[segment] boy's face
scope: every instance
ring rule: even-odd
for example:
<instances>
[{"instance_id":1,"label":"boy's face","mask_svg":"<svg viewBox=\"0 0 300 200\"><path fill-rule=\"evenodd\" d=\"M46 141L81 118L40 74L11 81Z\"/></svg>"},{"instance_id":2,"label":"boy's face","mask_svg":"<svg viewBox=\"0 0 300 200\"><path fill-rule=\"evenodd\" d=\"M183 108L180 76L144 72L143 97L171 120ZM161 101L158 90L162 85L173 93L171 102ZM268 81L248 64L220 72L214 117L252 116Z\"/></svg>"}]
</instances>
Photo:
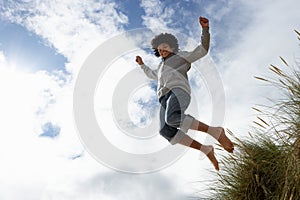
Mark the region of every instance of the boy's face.
<instances>
[{"instance_id":1,"label":"boy's face","mask_svg":"<svg viewBox=\"0 0 300 200\"><path fill-rule=\"evenodd\" d=\"M165 43L161 43L157 48L160 55L161 56L164 58L168 57L172 52L173 54L173 48L170 47L169 44Z\"/></svg>"}]
</instances>

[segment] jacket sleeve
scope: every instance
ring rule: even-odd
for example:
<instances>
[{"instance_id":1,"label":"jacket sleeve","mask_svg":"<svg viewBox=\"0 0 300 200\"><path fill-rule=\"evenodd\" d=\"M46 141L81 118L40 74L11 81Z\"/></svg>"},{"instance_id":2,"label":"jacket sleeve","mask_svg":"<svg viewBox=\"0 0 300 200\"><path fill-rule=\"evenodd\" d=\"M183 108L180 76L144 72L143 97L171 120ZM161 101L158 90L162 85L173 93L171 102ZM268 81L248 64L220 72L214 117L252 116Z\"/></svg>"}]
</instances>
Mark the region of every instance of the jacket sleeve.
<instances>
[{"instance_id":1,"label":"jacket sleeve","mask_svg":"<svg viewBox=\"0 0 300 200\"><path fill-rule=\"evenodd\" d=\"M150 69L147 65L143 64L142 66L141 64L141 67L148 78L156 80L158 79L157 76L157 69L155 70Z\"/></svg>"},{"instance_id":2,"label":"jacket sleeve","mask_svg":"<svg viewBox=\"0 0 300 200\"><path fill-rule=\"evenodd\" d=\"M189 52L185 52L183 55L186 60L191 63L194 62L199 59L203 57L208 53L210 42L210 37L209 28L203 28L202 31L201 40L201 44L196 47L193 51Z\"/></svg>"}]
</instances>

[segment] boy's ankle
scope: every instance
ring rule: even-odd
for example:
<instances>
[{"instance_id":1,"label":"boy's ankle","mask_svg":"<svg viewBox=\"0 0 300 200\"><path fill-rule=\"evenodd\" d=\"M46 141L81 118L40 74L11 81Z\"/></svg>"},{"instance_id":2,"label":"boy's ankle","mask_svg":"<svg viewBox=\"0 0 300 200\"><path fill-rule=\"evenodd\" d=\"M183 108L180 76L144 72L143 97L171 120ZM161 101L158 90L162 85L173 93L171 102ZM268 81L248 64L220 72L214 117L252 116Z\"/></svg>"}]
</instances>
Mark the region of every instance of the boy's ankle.
<instances>
[{"instance_id":1,"label":"boy's ankle","mask_svg":"<svg viewBox=\"0 0 300 200\"><path fill-rule=\"evenodd\" d=\"M221 134L223 130L223 128L221 127L217 127L209 126L207 133L212 136L216 138L218 138Z\"/></svg>"},{"instance_id":2,"label":"boy's ankle","mask_svg":"<svg viewBox=\"0 0 300 200\"><path fill-rule=\"evenodd\" d=\"M202 145L200 149L200 151L206 155L209 153L214 149L213 146L209 145Z\"/></svg>"}]
</instances>

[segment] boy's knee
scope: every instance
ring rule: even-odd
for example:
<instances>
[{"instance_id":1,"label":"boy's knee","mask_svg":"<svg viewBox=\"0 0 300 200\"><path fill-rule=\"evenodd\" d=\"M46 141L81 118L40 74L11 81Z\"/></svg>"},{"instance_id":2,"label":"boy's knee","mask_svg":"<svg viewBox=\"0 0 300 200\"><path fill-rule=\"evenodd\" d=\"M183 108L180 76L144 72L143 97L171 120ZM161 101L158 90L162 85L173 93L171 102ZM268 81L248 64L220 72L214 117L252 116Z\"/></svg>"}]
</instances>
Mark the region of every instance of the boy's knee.
<instances>
[{"instance_id":1,"label":"boy's knee","mask_svg":"<svg viewBox=\"0 0 300 200\"><path fill-rule=\"evenodd\" d=\"M181 115L179 114L170 114L172 115L167 115L165 119L165 123L170 126L178 128L180 125L181 119Z\"/></svg>"},{"instance_id":2,"label":"boy's knee","mask_svg":"<svg viewBox=\"0 0 300 200\"><path fill-rule=\"evenodd\" d=\"M159 132L161 136L162 136L169 141L170 141L173 136L173 132L172 134L171 132L164 129L161 129Z\"/></svg>"}]
</instances>

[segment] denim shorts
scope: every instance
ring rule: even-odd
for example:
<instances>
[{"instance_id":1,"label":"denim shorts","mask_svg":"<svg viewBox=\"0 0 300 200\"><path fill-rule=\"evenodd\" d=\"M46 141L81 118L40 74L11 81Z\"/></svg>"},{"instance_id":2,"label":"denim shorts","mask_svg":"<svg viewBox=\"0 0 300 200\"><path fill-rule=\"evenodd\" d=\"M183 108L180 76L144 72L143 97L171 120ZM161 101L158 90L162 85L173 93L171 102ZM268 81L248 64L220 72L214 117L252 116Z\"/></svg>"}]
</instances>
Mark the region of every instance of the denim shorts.
<instances>
[{"instance_id":1,"label":"denim shorts","mask_svg":"<svg viewBox=\"0 0 300 200\"><path fill-rule=\"evenodd\" d=\"M170 90L167 94L159 98L160 106L160 129L159 133L165 138L173 145L179 142L184 136L187 132L191 125L194 119L192 116L184 114L189 105L191 100L191 95L180 88L175 88Z\"/></svg>"}]
</instances>

